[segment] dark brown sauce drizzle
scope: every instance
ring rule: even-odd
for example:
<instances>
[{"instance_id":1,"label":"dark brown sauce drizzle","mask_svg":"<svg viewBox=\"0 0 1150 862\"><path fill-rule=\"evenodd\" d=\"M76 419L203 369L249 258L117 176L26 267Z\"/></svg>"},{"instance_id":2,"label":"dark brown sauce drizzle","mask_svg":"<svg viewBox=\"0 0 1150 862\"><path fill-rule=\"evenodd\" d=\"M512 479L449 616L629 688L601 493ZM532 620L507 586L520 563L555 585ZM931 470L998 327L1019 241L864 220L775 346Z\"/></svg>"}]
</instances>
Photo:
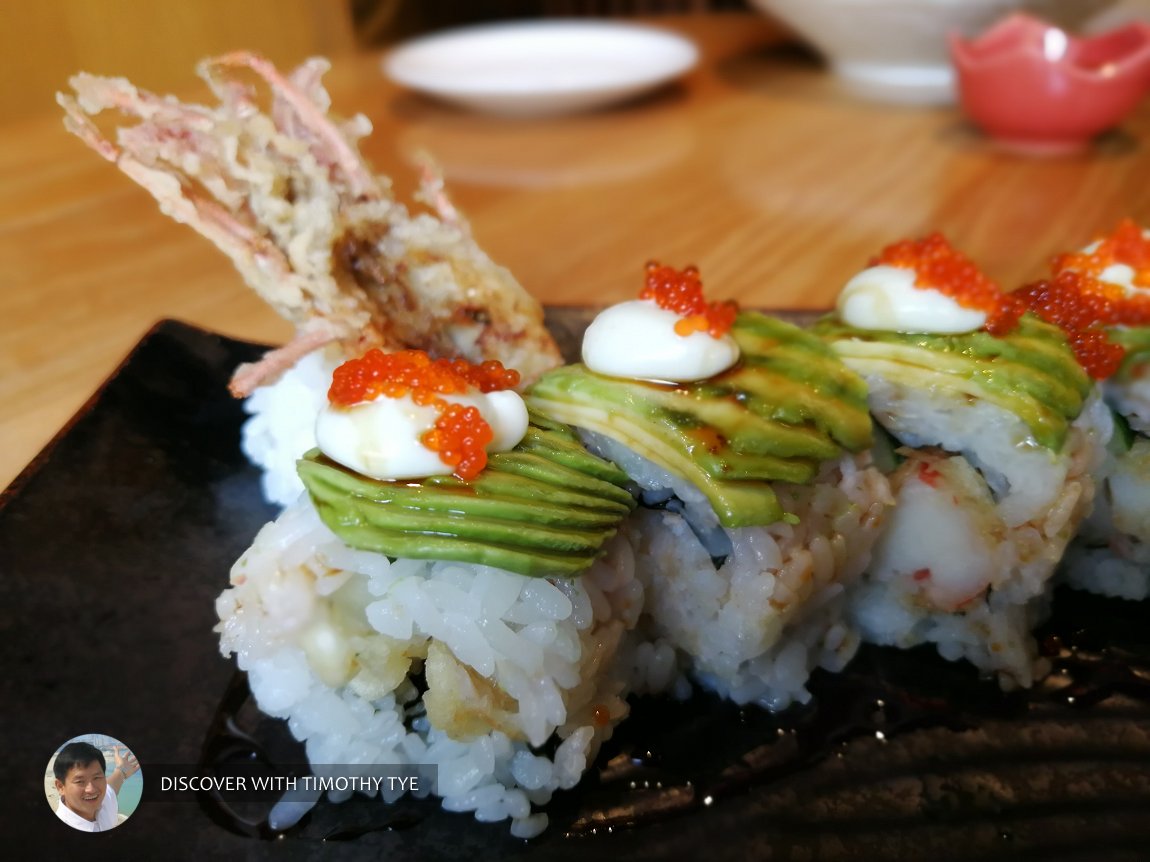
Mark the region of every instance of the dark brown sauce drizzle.
<instances>
[{"instance_id":1,"label":"dark brown sauce drizzle","mask_svg":"<svg viewBox=\"0 0 1150 862\"><path fill-rule=\"evenodd\" d=\"M271 808L268 804L236 803L225 793L213 791L197 794L197 800L210 819L231 832L249 837L270 840L290 836L321 841L351 841L373 832L403 830L417 825L424 819L418 810L419 804L406 799L392 806L355 804L362 797L337 806L323 800L290 829L277 830L267 821ZM198 766L203 774L212 775L227 771L229 764L254 762L266 767L269 773L283 773L276 764L296 764L307 761L303 746L292 738L283 722L263 715L251 695L245 672L236 671L230 680L206 735ZM353 816L341 818L342 812Z\"/></svg>"},{"instance_id":2,"label":"dark brown sauce drizzle","mask_svg":"<svg viewBox=\"0 0 1150 862\"><path fill-rule=\"evenodd\" d=\"M261 742L250 732L241 726L242 717L251 710L254 702L247 684L246 674L237 670L231 678L211 723L203 745L199 765L203 774L214 775L225 770L228 765L240 761L257 762L274 768L272 757ZM245 836L266 839L278 838L280 833L269 826L266 811L261 815L242 812L221 792L211 791L197 794L198 801L209 818L229 831Z\"/></svg>"},{"instance_id":3,"label":"dark brown sauce drizzle","mask_svg":"<svg viewBox=\"0 0 1150 862\"><path fill-rule=\"evenodd\" d=\"M944 747L973 729L1005 739L1004 750L974 764L991 775L1030 759L1057 772L1061 761L1013 741L1045 725L1076 724L1083 715L1092 717L1091 733L1104 735L1133 723L1150 728L1150 615L1143 604L1105 599L1063 589L1057 594L1052 619L1035 633L1042 653L1052 662L1053 672L1032 689L1003 693L995 682L979 678L969 664L942 661L929 646L906 651L866 646L842 674L816 672L810 682L812 702L775 715L757 707L739 707L702 692L684 702L648 697L635 699L632 711L577 789L557 795L547 810L552 821L549 836L581 840L678 818L755 794L766 794L838 757L847 764L845 784L887 781L890 773L871 774L865 747L909 740L918 733L942 732ZM201 768L211 770L233 757L258 758L269 765L302 760L302 751L281 722L262 716L248 692L245 675L237 672L222 700L204 744ZM352 841L371 833L416 827L439 809L438 801L404 799L391 807L357 796L338 806L323 800L287 835L305 840ZM233 832L266 839L281 837L265 821L245 819L220 799L204 795L204 807L213 820ZM967 814L960 794L925 813L943 819L992 817L976 805ZM1016 841L1011 812L994 810L996 840ZM1132 797L1124 803L1146 811L1150 798ZM1019 804L1018 817L1031 816L1033 803ZM468 822L457 828L506 829ZM1116 750L1115 758L1130 759L1130 751ZM941 775L958 766L934 767ZM1150 770L1150 751L1142 765Z\"/></svg>"}]
</instances>

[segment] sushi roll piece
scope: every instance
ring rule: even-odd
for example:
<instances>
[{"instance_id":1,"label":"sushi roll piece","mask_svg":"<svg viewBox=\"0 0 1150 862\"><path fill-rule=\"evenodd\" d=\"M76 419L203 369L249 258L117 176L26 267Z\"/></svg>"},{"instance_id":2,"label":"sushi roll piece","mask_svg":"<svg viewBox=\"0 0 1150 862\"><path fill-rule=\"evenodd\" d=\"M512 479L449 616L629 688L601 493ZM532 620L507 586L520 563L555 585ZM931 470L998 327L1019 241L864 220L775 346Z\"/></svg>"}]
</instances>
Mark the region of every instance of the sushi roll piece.
<instances>
[{"instance_id":1,"label":"sushi roll piece","mask_svg":"<svg viewBox=\"0 0 1150 862\"><path fill-rule=\"evenodd\" d=\"M245 671L260 710L286 721L313 764L405 764L429 770L426 783L449 811L471 811L481 821L510 820L512 834L531 838L547 825L542 808L557 789L572 787L628 709L629 655L645 597L629 539L616 531L635 505L621 470L586 451L569 428L529 412L514 387L519 380L498 363L432 360L418 350L386 354L376 350L338 367L316 426L317 445L297 465L307 492L260 532L231 571L230 585L217 600L221 651ZM294 802L273 810L273 827L289 827L307 808Z\"/></svg>"},{"instance_id":2,"label":"sushi roll piece","mask_svg":"<svg viewBox=\"0 0 1150 862\"><path fill-rule=\"evenodd\" d=\"M587 328L582 347L583 362L548 371L527 393L532 408L577 428L588 448L620 466L629 476L642 504L625 528L637 553L636 570L648 597L641 626L648 640L636 658L636 691L657 690L673 665L699 684L739 703L756 703L775 710L810 699L806 684L814 667L840 670L856 652L860 638L842 619L847 586L863 571L891 500L885 477L871 465L872 424L867 412L865 384L821 340L785 322L726 303L707 303L696 268L679 271L651 262L640 298L605 309ZM683 676L676 683L680 695L690 690Z\"/></svg>"},{"instance_id":3,"label":"sushi roll piece","mask_svg":"<svg viewBox=\"0 0 1150 862\"><path fill-rule=\"evenodd\" d=\"M1025 312L1024 300L1002 290L939 234L892 244L843 287L834 313L818 321L813 329L868 384L870 409L889 442L888 467L896 504L866 572L850 595L850 615L867 641L900 647L933 644L945 659L970 661L983 673L996 675L1003 687L1030 686L1046 669L1030 632L1047 610L1050 581L1067 545L1090 510L1112 427L1110 414L1062 329Z\"/></svg>"},{"instance_id":4,"label":"sushi roll piece","mask_svg":"<svg viewBox=\"0 0 1150 862\"><path fill-rule=\"evenodd\" d=\"M1115 597L1138 600L1150 597L1150 233L1126 219L1109 234L1099 238L1080 251L1056 257L1051 278L1026 289L1032 305L1053 314L1064 308L1060 319L1098 356L1105 399L1114 412L1115 431L1103 471L1104 477L1093 513L1068 551L1063 567L1066 582L1074 587Z\"/></svg>"}]
</instances>

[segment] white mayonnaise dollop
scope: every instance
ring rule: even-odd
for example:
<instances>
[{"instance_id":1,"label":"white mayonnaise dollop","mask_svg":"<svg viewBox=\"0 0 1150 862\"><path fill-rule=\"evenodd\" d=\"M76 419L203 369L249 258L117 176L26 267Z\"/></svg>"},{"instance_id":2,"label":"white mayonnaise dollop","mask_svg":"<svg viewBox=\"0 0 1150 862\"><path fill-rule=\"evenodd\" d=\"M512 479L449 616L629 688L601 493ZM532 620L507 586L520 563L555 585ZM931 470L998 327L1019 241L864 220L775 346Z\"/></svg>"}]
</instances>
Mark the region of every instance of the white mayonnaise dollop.
<instances>
[{"instance_id":1,"label":"white mayonnaise dollop","mask_svg":"<svg viewBox=\"0 0 1150 862\"><path fill-rule=\"evenodd\" d=\"M1097 277L1099 281L1120 287L1128 297L1140 294L1145 295L1148 289L1134 284L1134 279L1136 275L1136 270L1127 264L1119 263L1113 263L1103 269ZM1091 254L1097 249L1101 242L1094 242L1084 248L1082 253ZM1150 231L1143 231L1143 236L1150 239Z\"/></svg>"},{"instance_id":2,"label":"white mayonnaise dollop","mask_svg":"<svg viewBox=\"0 0 1150 862\"><path fill-rule=\"evenodd\" d=\"M582 358L588 369L604 375L662 382L687 382L705 379L732 367L739 360L739 347L728 334L716 339L706 332L696 332L683 337L675 332L675 325L681 318L673 312L659 307L654 300L631 300L609 307L599 314L586 330L582 345Z\"/></svg>"},{"instance_id":3,"label":"white mayonnaise dollop","mask_svg":"<svg viewBox=\"0 0 1150 862\"><path fill-rule=\"evenodd\" d=\"M421 436L433 427L440 414L435 407L417 405L408 395L398 398L380 397L375 400L347 407L325 405L316 422L317 447L330 459L363 475L382 480L399 480L451 474L454 469L439 458L438 453L425 447L420 440ZM477 407L486 422L491 426L494 438L486 448L489 453L510 450L522 440L528 427L528 413L523 399L513 390L442 396L446 402Z\"/></svg>"},{"instance_id":4,"label":"white mayonnaise dollop","mask_svg":"<svg viewBox=\"0 0 1150 862\"><path fill-rule=\"evenodd\" d=\"M972 332L984 326L987 320L985 312L963 307L953 298L936 289L915 287L916 274L914 270L886 265L879 265L864 270L853 277L839 294L837 305L839 315L849 325L862 329L917 333L948 334Z\"/></svg>"}]
</instances>

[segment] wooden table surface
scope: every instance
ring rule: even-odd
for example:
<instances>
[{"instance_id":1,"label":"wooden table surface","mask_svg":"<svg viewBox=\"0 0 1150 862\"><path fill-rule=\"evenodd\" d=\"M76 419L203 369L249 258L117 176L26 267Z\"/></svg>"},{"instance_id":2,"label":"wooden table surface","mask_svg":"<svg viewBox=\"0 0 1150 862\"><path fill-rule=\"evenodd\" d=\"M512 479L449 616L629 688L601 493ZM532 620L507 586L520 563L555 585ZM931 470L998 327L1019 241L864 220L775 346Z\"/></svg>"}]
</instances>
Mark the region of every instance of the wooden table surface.
<instances>
[{"instance_id":1,"label":"wooden table surface","mask_svg":"<svg viewBox=\"0 0 1150 862\"><path fill-rule=\"evenodd\" d=\"M1150 223L1150 106L1144 103L1134 116L1081 156L1049 160L1015 157L996 151L951 108L903 108L855 101L809 55L786 45L778 29L753 15L717 15L663 21L699 40L704 62L680 84L632 104L599 113L541 121L509 121L460 112L396 89L379 75L377 56L340 59L328 79L338 113L364 112L376 126L363 151L378 170L394 177L401 196L412 187L411 153L425 147L443 164L452 194L490 254L545 303L598 303L630 297L639 289L643 262L652 258L677 265L698 264L710 294L761 307L826 308L846 279L885 243L939 229L1008 287L1042 275L1050 254L1081 245L1125 215ZM169 316L234 336L273 342L286 340L290 330L245 287L227 260L194 232L161 216L151 198L63 130L58 111L47 105L44 117L3 127L0 138L0 486L5 486L80 406L154 322Z\"/></svg>"}]
</instances>

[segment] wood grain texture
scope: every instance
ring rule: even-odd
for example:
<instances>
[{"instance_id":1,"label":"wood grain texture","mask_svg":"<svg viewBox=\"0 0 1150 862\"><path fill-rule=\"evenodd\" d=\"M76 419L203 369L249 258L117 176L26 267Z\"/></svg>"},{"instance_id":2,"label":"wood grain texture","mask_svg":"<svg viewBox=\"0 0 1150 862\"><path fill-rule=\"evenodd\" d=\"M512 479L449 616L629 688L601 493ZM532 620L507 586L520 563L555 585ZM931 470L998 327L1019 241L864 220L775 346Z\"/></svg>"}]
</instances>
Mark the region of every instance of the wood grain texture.
<instances>
[{"instance_id":1,"label":"wood grain texture","mask_svg":"<svg viewBox=\"0 0 1150 862\"><path fill-rule=\"evenodd\" d=\"M0 77L0 115L9 118L43 115L52 111L52 95L77 71L128 77L151 89L165 91L186 86L190 71L199 58L241 48L261 51L277 63L294 64L313 54L333 55L351 51L354 41L348 0L182 0L178 2L140 2L136 0L45 0L0 3L0 56L5 57L5 74Z\"/></svg>"},{"instance_id":2,"label":"wood grain texture","mask_svg":"<svg viewBox=\"0 0 1150 862\"><path fill-rule=\"evenodd\" d=\"M701 66L678 85L612 111L536 122L513 122L463 113L397 90L381 78L375 55L339 59L329 79L337 111L367 113L377 128L363 149L376 168L395 177L401 196L412 188L412 153L424 148L435 154L447 172L451 192L486 248L545 303L570 304L614 301L635 294L645 260L699 264L710 293L762 307L817 308L828 306L841 286L881 245L939 228L1007 286L1041 276L1051 254L1081 245L1125 215L1150 224L1150 107L1146 106L1081 157L1032 161L997 152L951 108L911 109L856 102L809 55L781 45L779 30L753 15L713 15L662 20L698 38L705 58ZM6 122L0 143L0 484L6 484L78 407L157 318L174 317L234 336L278 342L288 337L289 328L247 290L226 260L197 235L161 216L150 197L64 132L58 116Z\"/></svg>"}]
</instances>

